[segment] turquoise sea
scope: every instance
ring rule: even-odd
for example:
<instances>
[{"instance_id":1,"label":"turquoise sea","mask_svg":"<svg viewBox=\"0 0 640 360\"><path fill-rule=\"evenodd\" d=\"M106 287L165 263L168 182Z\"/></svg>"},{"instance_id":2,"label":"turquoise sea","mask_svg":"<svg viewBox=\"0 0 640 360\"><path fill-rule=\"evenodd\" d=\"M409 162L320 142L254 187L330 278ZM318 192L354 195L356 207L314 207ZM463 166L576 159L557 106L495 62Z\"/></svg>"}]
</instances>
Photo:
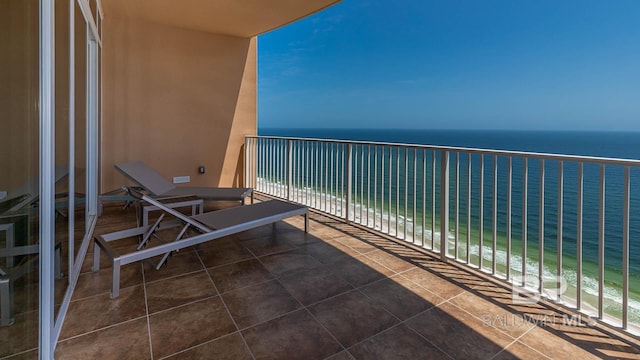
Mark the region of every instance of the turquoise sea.
<instances>
[{"instance_id":1,"label":"turquoise sea","mask_svg":"<svg viewBox=\"0 0 640 360\"><path fill-rule=\"evenodd\" d=\"M584 132L424 130L318 129L270 129L260 128L259 136L283 136L322 139L335 139L447 146L631 159L640 159L640 132ZM605 313L618 318L621 312L621 283L624 170L623 166L607 166L605 188ZM484 156L483 223L479 219L479 156L472 157L471 226L466 228L466 172L467 156L463 153L460 157L461 187L460 200L460 239L466 239L467 231L472 233L470 256L473 263L479 263L479 228L483 229L483 266L490 268L492 233L493 179L493 156ZM586 305L595 305L598 292L598 263L600 166L593 164L585 164L583 186L583 298ZM563 167L563 187L562 262L563 276L569 284L568 293L575 292L576 270L577 206L578 163L564 162ZM630 220L629 224L630 290L630 321L640 325L640 168L631 167L630 172ZM555 274L557 266L557 246L558 162L547 160L544 165L544 198L545 202L544 235L544 274ZM539 176L541 168L539 161L532 159L528 163L527 250L527 269L538 272L539 216ZM513 158L511 215L512 227L511 265L514 273L520 268L522 261L523 203L522 158ZM503 271L506 263L506 195L507 157L497 157L497 250L495 256ZM409 197L408 209L413 207L413 202L422 203L424 194L419 193ZM415 155L419 164L423 154L410 152L406 154L411 165ZM426 207L426 214L422 214L421 205L415 217L431 217L431 206ZM411 190L414 168L410 165L406 183ZM404 193L405 181L397 182L400 192ZM385 211L396 212L384 204L376 204ZM459 247L460 257L466 256L466 247ZM401 197L400 209L405 206ZM452 208L451 219L456 215ZM423 172L418 166L417 173Z\"/></svg>"}]
</instances>

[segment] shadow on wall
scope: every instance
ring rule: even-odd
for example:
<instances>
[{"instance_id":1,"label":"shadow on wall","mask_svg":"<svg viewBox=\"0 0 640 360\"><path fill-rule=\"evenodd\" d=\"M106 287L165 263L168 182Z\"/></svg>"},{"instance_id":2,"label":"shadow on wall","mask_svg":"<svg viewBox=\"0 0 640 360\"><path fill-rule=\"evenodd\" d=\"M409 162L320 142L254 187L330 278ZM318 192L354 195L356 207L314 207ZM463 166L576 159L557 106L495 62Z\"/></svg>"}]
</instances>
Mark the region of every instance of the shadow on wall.
<instances>
[{"instance_id":1,"label":"shadow on wall","mask_svg":"<svg viewBox=\"0 0 640 360\"><path fill-rule=\"evenodd\" d=\"M245 146L243 143L240 147L240 151L237 158L236 171L233 180L232 187L244 187L245 180Z\"/></svg>"}]
</instances>

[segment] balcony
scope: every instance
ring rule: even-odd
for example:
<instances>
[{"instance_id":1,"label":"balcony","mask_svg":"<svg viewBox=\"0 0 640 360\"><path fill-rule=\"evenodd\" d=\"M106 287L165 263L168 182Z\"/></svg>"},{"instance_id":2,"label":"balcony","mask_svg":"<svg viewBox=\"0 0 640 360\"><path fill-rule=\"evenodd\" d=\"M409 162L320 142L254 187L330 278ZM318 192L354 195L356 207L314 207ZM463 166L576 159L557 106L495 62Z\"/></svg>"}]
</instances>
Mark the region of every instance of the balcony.
<instances>
[{"instance_id":1,"label":"balcony","mask_svg":"<svg viewBox=\"0 0 640 360\"><path fill-rule=\"evenodd\" d=\"M455 262L442 262L438 256L420 247L316 211L311 215L309 235L302 232L303 218L298 218L238 234L179 252L159 272L147 264L129 264L123 269L121 297L114 299L109 298L111 273L106 262L98 273L92 273L90 256L86 260L72 300L56 351L56 358L182 358L279 359L304 357L308 359L391 358L637 358L640 354L640 340L545 300L514 303L510 287L488 275ZM116 205L107 207L97 226L98 234L136 226L136 211ZM134 247L137 240L131 238L118 246Z\"/></svg>"}]
</instances>

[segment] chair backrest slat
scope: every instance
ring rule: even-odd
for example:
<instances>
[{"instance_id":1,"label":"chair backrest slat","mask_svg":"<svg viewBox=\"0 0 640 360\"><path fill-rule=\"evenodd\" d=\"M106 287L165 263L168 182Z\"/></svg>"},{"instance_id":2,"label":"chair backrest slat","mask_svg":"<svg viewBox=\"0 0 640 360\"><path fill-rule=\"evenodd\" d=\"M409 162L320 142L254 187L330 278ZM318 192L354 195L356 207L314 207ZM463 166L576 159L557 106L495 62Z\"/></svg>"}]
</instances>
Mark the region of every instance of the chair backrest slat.
<instances>
[{"instance_id":1,"label":"chair backrest slat","mask_svg":"<svg viewBox=\"0 0 640 360\"><path fill-rule=\"evenodd\" d=\"M138 184L143 188L154 195L159 196L175 189L174 185L154 170L141 161L132 161L134 162L115 164L114 166L124 175Z\"/></svg>"}]
</instances>

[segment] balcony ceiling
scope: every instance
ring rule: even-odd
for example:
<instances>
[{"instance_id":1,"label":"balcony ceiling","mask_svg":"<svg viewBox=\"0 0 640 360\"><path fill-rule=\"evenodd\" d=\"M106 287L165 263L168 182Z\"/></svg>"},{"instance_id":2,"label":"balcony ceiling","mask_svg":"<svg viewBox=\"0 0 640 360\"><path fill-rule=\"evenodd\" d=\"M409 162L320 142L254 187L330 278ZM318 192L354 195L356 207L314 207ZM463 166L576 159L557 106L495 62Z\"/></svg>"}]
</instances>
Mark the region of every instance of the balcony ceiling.
<instances>
[{"instance_id":1,"label":"balcony ceiling","mask_svg":"<svg viewBox=\"0 0 640 360\"><path fill-rule=\"evenodd\" d=\"M184 28L202 31L242 37L252 37L284 25L318 11L339 1L340 0L103 0L104 10L107 17L112 13L116 13L148 21Z\"/></svg>"}]
</instances>

